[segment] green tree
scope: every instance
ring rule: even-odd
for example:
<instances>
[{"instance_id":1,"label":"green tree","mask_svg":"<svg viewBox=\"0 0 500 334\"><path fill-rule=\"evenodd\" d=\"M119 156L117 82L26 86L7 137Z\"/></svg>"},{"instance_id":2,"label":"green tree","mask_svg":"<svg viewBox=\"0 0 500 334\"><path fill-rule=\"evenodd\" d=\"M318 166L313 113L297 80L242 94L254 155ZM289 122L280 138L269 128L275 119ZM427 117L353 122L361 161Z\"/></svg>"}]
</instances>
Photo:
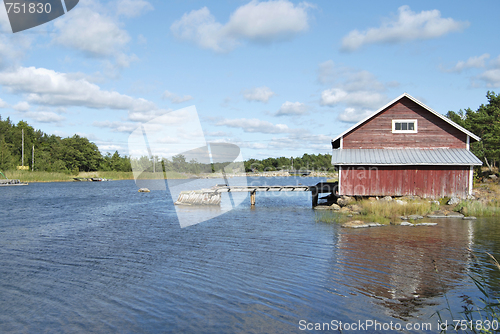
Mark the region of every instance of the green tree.
<instances>
[{"instance_id":1,"label":"green tree","mask_svg":"<svg viewBox=\"0 0 500 334\"><path fill-rule=\"evenodd\" d=\"M11 153L11 149L10 145L6 143L5 139L2 137L0 137L0 170L6 170L14 167L14 161L13 157Z\"/></svg>"},{"instance_id":2,"label":"green tree","mask_svg":"<svg viewBox=\"0 0 500 334\"><path fill-rule=\"evenodd\" d=\"M448 118L480 137L482 141L471 143L471 151L477 156L485 162L495 164L500 160L500 94L497 95L493 92L488 91L486 95L488 102L487 104L483 104L475 111L469 108L464 111L461 110L458 112L449 111L447 115Z\"/></svg>"},{"instance_id":3,"label":"green tree","mask_svg":"<svg viewBox=\"0 0 500 334\"><path fill-rule=\"evenodd\" d=\"M77 169L81 171L96 171L100 165L102 158L102 156L96 144L92 143L86 138L75 135L72 137L63 139L62 142L63 145L61 153L62 159L66 164L66 168L70 170Z\"/></svg>"}]
</instances>

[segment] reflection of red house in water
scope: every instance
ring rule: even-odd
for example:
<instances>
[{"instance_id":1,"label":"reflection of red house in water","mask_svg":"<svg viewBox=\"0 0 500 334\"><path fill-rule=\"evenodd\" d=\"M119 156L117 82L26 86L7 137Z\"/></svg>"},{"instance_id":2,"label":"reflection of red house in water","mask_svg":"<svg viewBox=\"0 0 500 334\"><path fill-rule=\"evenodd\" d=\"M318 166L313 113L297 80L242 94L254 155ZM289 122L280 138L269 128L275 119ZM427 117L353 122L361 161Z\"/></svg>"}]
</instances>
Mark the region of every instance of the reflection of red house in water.
<instances>
[{"instance_id":1,"label":"reflection of red house in water","mask_svg":"<svg viewBox=\"0 0 500 334\"><path fill-rule=\"evenodd\" d=\"M339 195L380 196L390 195L394 196L415 195L432 198L448 196L466 198L472 191L473 166L482 165L481 161L468 149L471 141L479 141L480 138L447 118L428 107L408 94L405 93L332 140L332 164L339 167Z\"/></svg>"},{"instance_id":2,"label":"reflection of red house in water","mask_svg":"<svg viewBox=\"0 0 500 334\"><path fill-rule=\"evenodd\" d=\"M331 278L335 282L349 287L366 296L371 297L389 310L390 315L396 318L407 320L426 312L434 312L435 308L426 307L440 301L439 297L459 284L463 279L470 256L467 250L473 244L474 224L469 221L446 219L434 227L414 227L392 226L377 228L352 230L344 229L339 234L336 250L331 259L341 266Z\"/></svg>"}]
</instances>

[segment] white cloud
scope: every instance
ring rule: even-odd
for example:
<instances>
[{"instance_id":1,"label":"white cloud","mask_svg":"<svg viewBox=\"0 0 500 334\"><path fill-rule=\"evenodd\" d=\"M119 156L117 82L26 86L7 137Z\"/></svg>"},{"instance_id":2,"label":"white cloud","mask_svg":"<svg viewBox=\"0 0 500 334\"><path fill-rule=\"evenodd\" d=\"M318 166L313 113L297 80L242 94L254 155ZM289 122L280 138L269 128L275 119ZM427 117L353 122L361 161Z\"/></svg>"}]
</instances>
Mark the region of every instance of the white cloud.
<instances>
[{"instance_id":1,"label":"white cloud","mask_svg":"<svg viewBox=\"0 0 500 334\"><path fill-rule=\"evenodd\" d=\"M347 91L341 88L334 88L325 90L321 94L321 105L333 106L342 103L353 106L367 107L371 107L375 105L381 105L387 100L384 94L376 92L363 90L355 91Z\"/></svg>"},{"instance_id":2,"label":"white cloud","mask_svg":"<svg viewBox=\"0 0 500 334\"><path fill-rule=\"evenodd\" d=\"M197 44L202 48L207 49L211 49L218 52L225 52L233 49L238 43L234 38L226 37L222 30L223 26L215 20L215 18L205 6L199 10L193 10L188 14L184 14L180 20L174 22L171 26L171 30L175 37L180 39L192 41Z\"/></svg>"},{"instance_id":3,"label":"white cloud","mask_svg":"<svg viewBox=\"0 0 500 334\"><path fill-rule=\"evenodd\" d=\"M478 86L474 81L476 78L483 82L488 87L495 88L500 86L500 55L498 57L490 61L485 71L474 78L472 82L473 86Z\"/></svg>"},{"instance_id":4,"label":"white cloud","mask_svg":"<svg viewBox=\"0 0 500 334\"><path fill-rule=\"evenodd\" d=\"M496 68L497 69L490 69L484 72L480 75L479 74L479 79L483 80L486 83L487 87L500 87L500 69Z\"/></svg>"},{"instance_id":5,"label":"white cloud","mask_svg":"<svg viewBox=\"0 0 500 334\"><path fill-rule=\"evenodd\" d=\"M192 96L188 95L182 96L182 97L174 93L170 92L167 89L162 96L163 99L167 99L176 104L181 103L194 99Z\"/></svg>"},{"instance_id":6,"label":"white cloud","mask_svg":"<svg viewBox=\"0 0 500 334\"><path fill-rule=\"evenodd\" d=\"M90 108L101 109L105 108L127 110L135 112L150 112L158 109L154 103L141 98L136 98L116 92L101 90L99 86L88 81L80 76L58 72L42 68L28 67L20 67L13 70L2 72L0 76L0 84L12 92L26 94L28 102L37 104L57 106L84 106Z\"/></svg>"},{"instance_id":7,"label":"white cloud","mask_svg":"<svg viewBox=\"0 0 500 334\"><path fill-rule=\"evenodd\" d=\"M116 132L131 133L138 128L137 124L124 122L116 121L113 122L109 121L94 121L92 124L93 126L101 128L107 128L111 129L112 132Z\"/></svg>"},{"instance_id":8,"label":"white cloud","mask_svg":"<svg viewBox=\"0 0 500 334\"><path fill-rule=\"evenodd\" d=\"M12 107L14 110L24 112L29 110L30 108L30 104L25 101L23 101L18 103Z\"/></svg>"},{"instance_id":9,"label":"white cloud","mask_svg":"<svg viewBox=\"0 0 500 334\"><path fill-rule=\"evenodd\" d=\"M271 140L263 142L255 142L235 141L234 143L243 148L255 149L260 150L266 149L276 151L276 157L283 156L283 151L292 148L295 150L301 150L305 152L312 150L322 151L326 153L331 151L331 136L322 134L316 135L306 133L308 132L303 130L299 133L294 133L279 137L273 137ZM269 157L269 152L264 155Z\"/></svg>"},{"instance_id":10,"label":"white cloud","mask_svg":"<svg viewBox=\"0 0 500 334\"><path fill-rule=\"evenodd\" d=\"M244 97L247 101L257 101L267 103L270 98L276 94L269 88L265 86L261 87L243 90L242 93Z\"/></svg>"},{"instance_id":11,"label":"white cloud","mask_svg":"<svg viewBox=\"0 0 500 334\"><path fill-rule=\"evenodd\" d=\"M297 102L291 103L293 102L286 101L286 102L282 104L282 105L276 114L276 116L298 115L302 115L306 113L307 113L307 106L303 103Z\"/></svg>"},{"instance_id":12,"label":"white cloud","mask_svg":"<svg viewBox=\"0 0 500 334\"><path fill-rule=\"evenodd\" d=\"M345 111L338 115L338 120L349 123L355 123L360 121L371 115L375 111L369 110L361 110L353 108L346 108Z\"/></svg>"},{"instance_id":13,"label":"white cloud","mask_svg":"<svg viewBox=\"0 0 500 334\"><path fill-rule=\"evenodd\" d=\"M444 72L451 72L460 73L465 70L470 69L471 71L474 69L480 69L481 72L477 71L475 75L470 78L472 87L479 87L484 86L492 88L500 87L500 56L494 59L489 60L490 54L486 53L479 56L473 56L464 61L460 61L453 67L449 69L445 69L442 65L441 68Z\"/></svg>"},{"instance_id":14,"label":"white cloud","mask_svg":"<svg viewBox=\"0 0 500 334\"><path fill-rule=\"evenodd\" d=\"M96 142L96 144L100 144L96 141L98 141L98 137L94 134L92 133L80 132L76 132L75 134L81 137L84 137L92 141Z\"/></svg>"},{"instance_id":15,"label":"white cloud","mask_svg":"<svg viewBox=\"0 0 500 334\"><path fill-rule=\"evenodd\" d=\"M362 32L355 30L351 31L348 35L343 38L341 49L345 51L354 51L367 44L386 43L396 43L413 40L422 40L440 37L452 32L462 31L469 26L469 22L464 22L456 21L451 18L442 18L439 10L431 10L418 13L411 11L410 7L406 5L398 8L398 16L396 20L384 22L379 28L371 28Z\"/></svg>"},{"instance_id":16,"label":"white cloud","mask_svg":"<svg viewBox=\"0 0 500 334\"><path fill-rule=\"evenodd\" d=\"M229 52L244 41L248 41L264 43L288 39L309 28L307 9L312 6L305 2L295 5L289 1L283 0L261 2L254 0L240 7L232 13L228 22L224 25L218 22L206 7L185 14L171 25L171 31L178 38L193 42L205 49L210 49L217 52Z\"/></svg>"},{"instance_id":17,"label":"white cloud","mask_svg":"<svg viewBox=\"0 0 500 334\"><path fill-rule=\"evenodd\" d=\"M344 111L338 115L338 120L345 122L356 122L364 118L374 110L379 108L389 101L385 93L388 87L398 86L393 82L386 84L380 82L372 73L362 70L354 70L347 67L336 66L330 61L319 64L318 81L323 82L333 83L333 87L325 90L321 94L320 105L332 107L343 107Z\"/></svg>"},{"instance_id":18,"label":"white cloud","mask_svg":"<svg viewBox=\"0 0 500 334\"><path fill-rule=\"evenodd\" d=\"M148 2L144 0L118 0L115 5L116 5L116 15L122 15L128 17L136 17L142 15L144 12L149 11L154 9L152 5Z\"/></svg>"},{"instance_id":19,"label":"white cloud","mask_svg":"<svg viewBox=\"0 0 500 334\"><path fill-rule=\"evenodd\" d=\"M57 36L54 39L55 42L64 46L76 49L88 55L96 57L102 57L119 54L124 46L130 41L130 37L125 30L119 28L118 24L111 18L96 12L89 8L78 6L66 15L53 22L58 32Z\"/></svg>"},{"instance_id":20,"label":"white cloud","mask_svg":"<svg viewBox=\"0 0 500 334\"><path fill-rule=\"evenodd\" d=\"M371 73L365 70L357 70L344 66L336 66L332 60L329 60L319 64L317 74L318 72L318 82L322 84L341 84L344 89L349 91L358 90L372 90L381 91L385 90L386 86L377 80L377 78ZM392 81L391 86L398 85L398 84Z\"/></svg>"},{"instance_id":21,"label":"white cloud","mask_svg":"<svg viewBox=\"0 0 500 334\"><path fill-rule=\"evenodd\" d=\"M308 19L307 8L311 6L306 3L302 3L296 6L292 3L286 0L259 2L254 0L247 4L238 8L231 16L229 21L226 26L227 34L244 37L253 40L262 40L267 41L276 39L287 38L308 29Z\"/></svg>"},{"instance_id":22,"label":"white cloud","mask_svg":"<svg viewBox=\"0 0 500 334\"><path fill-rule=\"evenodd\" d=\"M123 25L117 20L121 16L136 16L147 10L152 9L152 6L147 2L143 0L118 0L112 8L112 15L107 14L110 9L100 5L98 1L90 1L84 2L68 13L54 21L54 26L56 30L52 42L81 52L85 56L104 60L105 71L108 76L115 77L117 72L123 68L129 67L131 62L138 60L137 56L133 54L126 54L125 50L131 39L128 33L119 26Z\"/></svg>"},{"instance_id":23,"label":"white cloud","mask_svg":"<svg viewBox=\"0 0 500 334\"><path fill-rule=\"evenodd\" d=\"M263 143L249 142L237 142L236 144L241 148L257 149L259 150L268 148L268 144Z\"/></svg>"},{"instance_id":24,"label":"white cloud","mask_svg":"<svg viewBox=\"0 0 500 334\"><path fill-rule=\"evenodd\" d=\"M287 125L283 124L273 124L267 121L256 119L244 119L226 119L218 122L217 125L220 126L226 126L234 128L241 128L244 132L255 133L264 133L268 134L281 133L286 133L292 131Z\"/></svg>"},{"instance_id":25,"label":"white cloud","mask_svg":"<svg viewBox=\"0 0 500 334\"><path fill-rule=\"evenodd\" d=\"M490 67L489 69L485 71L480 75L479 74L479 79L483 80L486 84L487 87L500 87L500 56L498 56L498 57L492 60L489 65Z\"/></svg>"},{"instance_id":26,"label":"white cloud","mask_svg":"<svg viewBox=\"0 0 500 334\"><path fill-rule=\"evenodd\" d=\"M473 68L484 68L485 66L485 61L491 57L488 53L482 54L484 55L471 57L466 61L460 61L452 68L445 71L452 72L457 72L459 73L466 69Z\"/></svg>"},{"instance_id":27,"label":"white cloud","mask_svg":"<svg viewBox=\"0 0 500 334\"><path fill-rule=\"evenodd\" d=\"M157 109L156 110L144 111L129 111L128 114L128 120L136 122L148 122L155 118L156 118L170 112L172 110Z\"/></svg>"},{"instance_id":28,"label":"white cloud","mask_svg":"<svg viewBox=\"0 0 500 334\"><path fill-rule=\"evenodd\" d=\"M8 103L7 103L0 98L0 108L7 108L9 106Z\"/></svg>"},{"instance_id":29,"label":"white cloud","mask_svg":"<svg viewBox=\"0 0 500 334\"><path fill-rule=\"evenodd\" d=\"M43 123L57 123L62 121L66 119L66 118L57 114L53 112L39 111L33 111L29 112L26 112L24 115L36 121Z\"/></svg>"}]
</instances>

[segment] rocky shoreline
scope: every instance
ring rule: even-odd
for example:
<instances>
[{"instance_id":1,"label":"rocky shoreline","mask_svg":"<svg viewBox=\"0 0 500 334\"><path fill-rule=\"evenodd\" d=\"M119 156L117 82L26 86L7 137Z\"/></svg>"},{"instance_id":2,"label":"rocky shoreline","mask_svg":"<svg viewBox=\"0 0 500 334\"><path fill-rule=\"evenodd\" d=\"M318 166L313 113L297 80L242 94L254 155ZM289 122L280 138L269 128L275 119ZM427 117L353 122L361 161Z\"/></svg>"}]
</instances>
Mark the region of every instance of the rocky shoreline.
<instances>
[{"instance_id":1,"label":"rocky shoreline","mask_svg":"<svg viewBox=\"0 0 500 334\"><path fill-rule=\"evenodd\" d=\"M353 219L340 225L346 228L357 228L378 227L387 225L416 226L436 226L436 222L422 221L426 219L439 219L450 218L468 220L473 220L478 219L474 216L469 214L467 206L463 205L465 203L487 206L498 207L499 199L499 189L487 184L482 184L473 191L473 194L466 199L452 198L445 198L437 200L421 198L417 196L409 196L393 197L389 196L381 197L360 197L344 196L338 197L330 196L326 198L326 202L320 204L313 209L318 210L324 210L337 213L341 216L340 221L344 221L349 218ZM379 222L373 218L374 212L370 212L370 208L375 207L379 210L385 207L394 209L394 212L404 211L405 207L412 205L422 205L422 209L425 213L417 214L380 216L380 220L391 220L388 224ZM424 208L428 208L427 212Z\"/></svg>"}]
</instances>

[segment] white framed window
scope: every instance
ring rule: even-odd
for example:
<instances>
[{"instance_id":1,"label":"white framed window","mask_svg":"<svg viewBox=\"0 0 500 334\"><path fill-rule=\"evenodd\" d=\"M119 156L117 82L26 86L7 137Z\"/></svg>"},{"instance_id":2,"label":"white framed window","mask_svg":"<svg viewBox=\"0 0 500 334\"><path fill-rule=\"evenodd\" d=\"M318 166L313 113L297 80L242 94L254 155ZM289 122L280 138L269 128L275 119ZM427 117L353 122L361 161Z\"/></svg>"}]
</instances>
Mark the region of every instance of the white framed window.
<instances>
[{"instance_id":1,"label":"white framed window","mask_svg":"<svg viewBox=\"0 0 500 334\"><path fill-rule=\"evenodd\" d=\"M392 120L392 133L417 133L417 120L415 119L398 119L400 120L395 119L397 120Z\"/></svg>"}]
</instances>

